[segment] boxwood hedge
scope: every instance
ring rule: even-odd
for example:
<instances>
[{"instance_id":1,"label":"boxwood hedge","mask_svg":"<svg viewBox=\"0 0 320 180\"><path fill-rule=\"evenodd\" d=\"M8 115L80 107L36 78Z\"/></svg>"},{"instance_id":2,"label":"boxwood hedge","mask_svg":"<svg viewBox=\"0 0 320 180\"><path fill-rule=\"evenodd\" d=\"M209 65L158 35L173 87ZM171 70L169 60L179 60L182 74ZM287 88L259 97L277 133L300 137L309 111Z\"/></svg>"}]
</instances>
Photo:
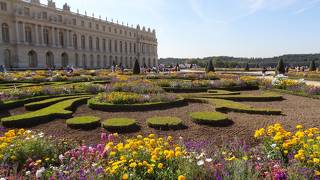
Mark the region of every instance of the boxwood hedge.
<instances>
[{"instance_id":1,"label":"boxwood hedge","mask_svg":"<svg viewBox=\"0 0 320 180\"><path fill-rule=\"evenodd\" d=\"M102 122L102 127L103 127L107 130L113 132L133 132L138 130L139 128L139 126L137 124L135 119L125 118L110 118L112 119L108 119Z\"/></svg>"},{"instance_id":2,"label":"boxwood hedge","mask_svg":"<svg viewBox=\"0 0 320 180\"><path fill-rule=\"evenodd\" d=\"M82 98L78 98L66 100L47 107L39 110L23 114L6 117L1 119L1 121L4 126L15 127L26 127L45 122L49 121L56 118L69 118L71 117L73 112L71 111L77 106L86 102L88 98L89 97L80 97Z\"/></svg>"},{"instance_id":3,"label":"boxwood hedge","mask_svg":"<svg viewBox=\"0 0 320 180\"><path fill-rule=\"evenodd\" d=\"M165 130L174 129L179 129L183 127L182 121L181 119L176 117L172 117L168 116L169 117L156 117L148 118L147 121L147 125L150 127L157 129Z\"/></svg>"},{"instance_id":4,"label":"boxwood hedge","mask_svg":"<svg viewBox=\"0 0 320 180\"><path fill-rule=\"evenodd\" d=\"M101 118L93 116L82 116L80 117L76 117L66 120L66 123L69 127L74 128L85 129L89 129L94 128L100 125L100 122Z\"/></svg>"},{"instance_id":5,"label":"boxwood hedge","mask_svg":"<svg viewBox=\"0 0 320 180\"><path fill-rule=\"evenodd\" d=\"M225 114L218 112L193 112L188 114L190 115L190 116L193 121L198 124L201 124L213 126L227 126L233 124L233 123Z\"/></svg>"}]
</instances>

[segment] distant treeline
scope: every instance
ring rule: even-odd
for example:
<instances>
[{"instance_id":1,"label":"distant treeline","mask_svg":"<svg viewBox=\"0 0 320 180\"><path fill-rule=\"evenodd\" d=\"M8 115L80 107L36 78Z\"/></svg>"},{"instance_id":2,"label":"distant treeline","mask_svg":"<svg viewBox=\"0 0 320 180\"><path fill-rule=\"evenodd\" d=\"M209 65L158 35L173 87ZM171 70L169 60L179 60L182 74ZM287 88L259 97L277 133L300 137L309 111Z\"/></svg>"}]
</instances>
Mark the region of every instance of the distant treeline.
<instances>
[{"instance_id":1,"label":"distant treeline","mask_svg":"<svg viewBox=\"0 0 320 180\"><path fill-rule=\"evenodd\" d=\"M275 67L280 59L284 59L283 60L286 66L309 66L311 61L314 60L318 67L320 63L320 54L293 54L289 55L285 55L277 57L267 58L247 58L235 57L221 56L217 56L201 58L162 58L158 61L162 64L170 65L181 64L196 64L201 67L205 67L209 60L213 60L214 66L218 68L236 68L245 67L248 63L251 68L271 67Z\"/></svg>"}]
</instances>

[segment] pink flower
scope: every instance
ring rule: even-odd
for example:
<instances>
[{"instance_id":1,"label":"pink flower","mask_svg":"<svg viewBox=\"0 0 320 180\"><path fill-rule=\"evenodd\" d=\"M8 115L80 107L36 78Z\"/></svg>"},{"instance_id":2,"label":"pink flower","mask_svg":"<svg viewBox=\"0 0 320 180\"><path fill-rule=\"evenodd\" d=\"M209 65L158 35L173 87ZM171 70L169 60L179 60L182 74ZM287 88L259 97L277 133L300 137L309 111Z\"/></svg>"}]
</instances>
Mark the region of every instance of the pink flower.
<instances>
[{"instance_id":1,"label":"pink flower","mask_svg":"<svg viewBox=\"0 0 320 180\"><path fill-rule=\"evenodd\" d=\"M108 136L108 140L111 141L115 140L114 139L114 138L113 134L109 134Z\"/></svg>"},{"instance_id":2,"label":"pink flower","mask_svg":"<svg viewBox=\"0 0 320 180\"><path fill-rule=\"evenodd\" d=\"M101 133L101 140L104 145L107 140L107 134L105 133Z\"/></svg>"}]
</instances>

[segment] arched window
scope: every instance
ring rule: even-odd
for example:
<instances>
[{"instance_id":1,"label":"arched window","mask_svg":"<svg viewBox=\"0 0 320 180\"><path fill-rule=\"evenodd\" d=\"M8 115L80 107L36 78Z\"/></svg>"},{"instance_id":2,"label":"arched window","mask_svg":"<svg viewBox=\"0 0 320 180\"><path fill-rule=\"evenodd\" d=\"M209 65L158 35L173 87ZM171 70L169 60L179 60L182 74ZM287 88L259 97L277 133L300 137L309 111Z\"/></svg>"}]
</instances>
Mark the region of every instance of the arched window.
<instances>
[{"instance_id":1,"label":"arched window","mask_svg":"<svg viewBox=\"0 0 320 180\"><path fill-rule=\"evenodd\" d=\"M93 48L93 40L91 36L89 38L89 49L92 50Z\"/></svg>"},{"instance_id":2,"label":"arched window","mask_svg":"<svg viewBox=\"0 0 320 180\"><path fill-rule=\"evenodd\" d=\"M123 57L121 55L120 60L120 61L119 65L122 66L124 65L123 61Z\"/></svg>"},{"instance_id":3,"label":"arched window","mask_svg":"<svg viewBox=\"0 0 320 180\"><path fill-rule=\"evenodd\" d=\"M128 67L128 57L125 57L125 67Z\"/></svg>"},{"instance_id":4,"label":"arched window","mask_svg":"<svg viewBox=\"0 0 320 180\"><path fill-rule=\"evenodd\" d=\"M101 68L101 62L100 55L97 55L97 67L100 68Z\"/></svg>"},{"instance_id":5,"label":"arched window","mask_svg":"<svg viewBox=\"0 0 320 180\"><path fill-rule=\"evenodd\" d=\"M62 46L64 46L64 34L61 30L59 33L59 44Z\"/></svg>"},{"instance_id":6,"label":"arched window","mask_svg":"<svg viewBox=\"0 0 320 180\"><path fill-rule=\"evenodd\" d=\"M107 56L105 54L103 62L103 67L106 68L107 66Z\"/></svg>"},{"instance_id":7,"label":"arched window","mask_svg":"<svg viewBox=\"0 0 320 180\"><path fill-rule=\"evenodd\" d=\"M3 42L7 42L7 44L10 40L9 35L9 28L8 24L4 23L2 25L2 38Z\"/></svg>"},{"instance_id":8,"label":"arched window","mask_svg":"<svg viewBox=\"0 0 320 180\"><path fill-rule=\"evenodd\" d=\"M84 53L82 59L82 66L83 68L87 68L87 57Z\"/></svg>"},{"instance_id":9,"label":"arched window","mask_svg":"<svg viewBox=\"0 0 320 180\"><path fill-rule=\"evenodd\" d=\"M54 60L54 56L52 52L47 52L46 55L46 64L47 68L54 68L55 67Z\"/></svg>"},{"instance_id":10,"label":"arched window","mask_svg":"<svg viewBox=\"0 0 320 180\"><path fill-rule=\"evenodd\" d=\"M43 40L44 44L48 45L49 43L49 32L48 28L44 28L43 31Z\"/></svg>"},{"instance_id":11,"label":"arched window","mask_svg":"<svg viewBox=\"0 0 320 180\"><path fill-rule=\"evenodd\" d=\"M79 67L79 56L76 52L75 57L75 67Z\"/></svg>"},{"instance_id":12,"label":"arched window","mask_svg":"<svg viewBox=\"0 0 320 180\"><path fill-rule=\"evenodd\" d=\"M5 50L4 51L4 66L7 67L12 67L11 58L11 51L7 49Z\"/></svg>"},{"instance_id":13,"label":"arched window","mask_svg":"<svg viewBox=\"0 0 320 180\"><path fill-rule=\"evenodd\" d=\"M96 38L96 50L99 51L100 49L100 39L98 38Z\"/></svg>"},{"instance_id":14,"label":"arched window","mask_svg":"<svg viewBox=\"0 0 320 180\"><path fill-rule=\"evenodd\" d=\"M109 66L110 66L114 65L113 58L112 56L109 56L109 64L108 62Z\"/></svg>"},{"instance_id":15,"label":"arched window","mask_svg":"<svg viewBox=\"0 0 320 180\"><path fill-rule=\"evenodd\" d=\"M32 68L36 68L38 65L37 59L37 55L35 51L31 50L28 54L29 60L29 67Z\"/></svg>"},{"instance_id":16,"label":"arched window","mask_svg":"<svg viewBox=\"0 0 320 180\"><path fill-rule=\"evenodd\" d=\"M94 66L94 56L92 55L90 55L90 67L93 68Z\"/></svg>"},{"instance_id":17,"label":"arched window","mask_svg":"<svg viewBox=\"0 0 320 180\"><path fill-rule=\"evenodd\" d=\"M133 61L132 63L133 60L131 56L130 58L130 68L134 67L133 66Z\"/></svg>"},{"instance_id":18,"label":"arched window","mask_svg":"<svg viewBox=\"0 0 320 180\"><path fill-rule=\"evenodd\" d=\"M73 45L74 49L78 49L78 45L77 36L75 33L73 36Z\"/></svg>"},{"instance_id":19,"label":"arched window","mask_svg":"<svg viewBox=\"0 0 320 180\"><path fill-rule=\"evenodd\" d=\"M85 40L85 36L83 34L81 37L81 48L84 49L86 48L86 44L85 46L86 43Z\"/></svg>"},{"instance_id":20,"label":"arched window","mask_svg":"<svg viewBox=\"0 0 320 180\"><path fill-rule=\"evenodd\" d=\"M115 65L118 65L118 58L119 57L115 56Z\"/></svg>"},{"instance_id":21,"label":"arched window","mask_svg":"<svg viewBox=\"0 0 320 180\"><path fill-rule=\"evenodd\" d=\"M62 53L61 58L61 66L63 67L67 67L69 62L68 61L68 55L66 53Z\"/></svg>"},{"instance_id":22,"label":"arched window","mask_svg":"<svg viewBox=\"0 0 320 180\"><path fill-rule=\"evenodd\" d=\"M25 41L28 43L32 43L32 31L31 27L27 26L25 28Z\"/></svg>"}]
</instances>

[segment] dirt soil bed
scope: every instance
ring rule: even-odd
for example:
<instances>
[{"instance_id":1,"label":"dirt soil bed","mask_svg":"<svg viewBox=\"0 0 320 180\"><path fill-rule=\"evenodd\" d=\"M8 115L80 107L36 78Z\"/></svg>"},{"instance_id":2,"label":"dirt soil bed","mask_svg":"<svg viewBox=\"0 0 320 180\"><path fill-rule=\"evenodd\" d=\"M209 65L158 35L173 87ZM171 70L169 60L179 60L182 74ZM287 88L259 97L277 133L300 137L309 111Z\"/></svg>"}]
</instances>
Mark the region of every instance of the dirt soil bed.
<instances>
[{"instance_id":1,"label":"dirt soil bed","mask_svg":"<svg viewBox=\"0 0 320 180\"><path fill-rule=\"evenodd\" d=\"M284 115L277 116L261 115L253 115L241 113L228 113L228 115L234 122L234 124L228 127L215 127L203 126L193 123L188 114L188 112L204 111L212 111L215 109L210 105L206 104L190 103L186 106L164 110L137 112L105 112L91 109L84 105L79 107L74 114L74 117L93 115L103 119L120 117L135 118L141 128L140 132L123 134L125 136L131 136L140 134L144 135L152 133L165 136L167 135L171 135L177 139L181 136L187 141L198 142L197 144L207 144L204 148L210 150L212 146L219 145L223 142L227 142L228 140L232 140L236 137L250 143L250 144L254 143L253 138L253 134L256 129L276 123L281 123L287 128L294 129L296 124L301 124L307 127L320 127L319 118L320 120L320 100L290 95L284 95L285 100L272 102L241 102L258 108L268 108L281 109ZM63 138L70 138L83 141L87 144L95 144L99 143L100 137L100 132L105 130L101 128L97 128L89 131L69 129L67 126L64 119L57 119L48 123L36 126L30 129L32 129L43 132L47 134ZM175 116L181 118L184 124L188 127L187 129L172 131L162 131L149 128L146 123L146 119L155 116ZM10 111L10 115L23 113L25 112L24 108L18 108ZM0 116L7 116L8 112L0 112ZM259 91L253 91L253 93L259 93Z\"/></svg>"}]
</instances>

